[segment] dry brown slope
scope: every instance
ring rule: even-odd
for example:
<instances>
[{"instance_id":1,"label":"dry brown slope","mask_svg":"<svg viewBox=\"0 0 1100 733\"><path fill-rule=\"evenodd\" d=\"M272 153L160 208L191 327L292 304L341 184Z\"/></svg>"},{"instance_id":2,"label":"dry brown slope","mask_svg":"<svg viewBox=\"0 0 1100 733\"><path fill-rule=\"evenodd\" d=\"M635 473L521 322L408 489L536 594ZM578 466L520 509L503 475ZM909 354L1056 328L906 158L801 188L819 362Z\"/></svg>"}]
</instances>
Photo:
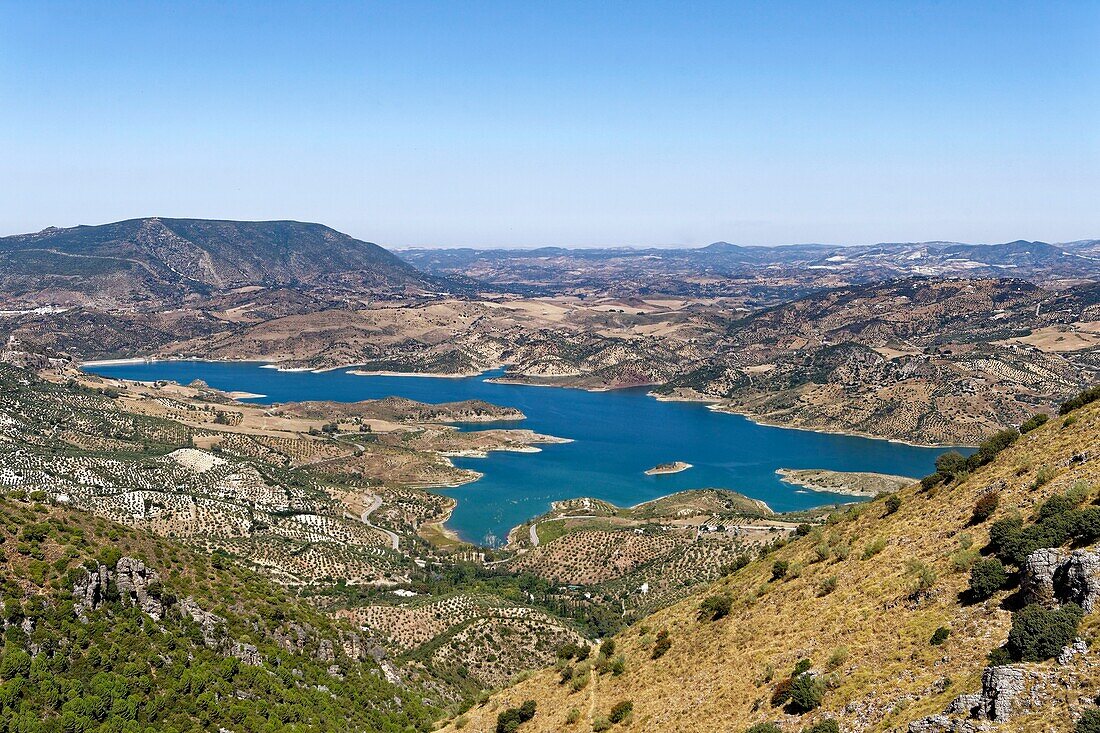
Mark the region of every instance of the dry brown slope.
<instances>
[{"instance_id":1,"label":"dry brown slope","mask_svg":"<svg viewBox=\"0 0 1100 733\"><path fill-rule=\"evenodd\" d=\"M957 694L978 690L988 651L1005 641L1011 614L1001 607L1005 592L986 603L969 605L959 603L969 575L953 567L961 533L970 534L975 548L987 544L990 520L976 527L968 527L975 501L989 487L1004 483L995 519L1018 509L1027 517L1039 502L1083 479L1096 489L1100 480L1100 404L1076 410L1077 422L1064 429L1060 418L1029 434L962 483L931 496L915 485L900 492L902 508L890 515L881 499L826 527L825 536L852 549L847 559L816 560L817 537L804 537L714 585L707 593L728 592L734 599L731 615L715 623L698 621L699 595L658 613L619 635L617 644L626 657L626 672L620 676L602 675L581 692L572 694L553 669L536 675L467 712L463 731L492 731L499 710L530 698L539 702L537 715L522 731L591 731L593 715L604 715L620 700L634 701L634 731L741 731L761 720L779 721L784 731L798 731L823 717L835 717L843 731L903 730L910 721L941 711ZM799 659L810 658L819 669L836 654L839 686L826 692L821 709L805 716L788 715L768 704L776 682L787 675ZM1040 714L1020 718L996 730L1032 731L1064 729L1071 712L1097 691L1094 684L1090 690L1065 690ZM926 564L937 573L931 597L919 602L910 597L916 581L909 569L914 561ZM771 566L775 558L802 565L798 578L771 583ZM672 649L659 660L651 660L652 635L663 628L671 633ZM929 638L940 625L953 630L944 646L930 646ZM884 550L864 560L864 549L880 537L887 542ZM836 591L819 597L821 582L835 575ZM1035 476L1045 465L1052 476L1050 482L1035 488ZM1097 629L1099 612L1085 618L1085 636ZM1070 456L1085 450L1093 453L1087 461L1070 463ZM581 716L575 725L564 722L574 707Z\"/></svg>"}]
</instances>

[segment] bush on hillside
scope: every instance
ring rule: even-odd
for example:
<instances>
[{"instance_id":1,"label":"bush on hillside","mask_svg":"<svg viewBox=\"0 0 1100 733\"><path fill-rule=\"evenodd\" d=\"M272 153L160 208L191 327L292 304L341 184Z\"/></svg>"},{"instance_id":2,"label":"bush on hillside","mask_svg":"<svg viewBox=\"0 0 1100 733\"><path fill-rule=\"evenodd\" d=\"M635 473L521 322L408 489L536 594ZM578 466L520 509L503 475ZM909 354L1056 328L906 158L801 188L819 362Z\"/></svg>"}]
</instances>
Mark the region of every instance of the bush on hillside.
<instances>
[{"instance_id":1,"label":"bush on hillside","mask_svg":"<svg viewBox=\"0 0 1100 733\"><path fill-rule=\"evenodd\" d=\"M496 733L515 733L522 724L530 720L534 717L536 709L536 703L532 700L525 700L519 708L509 708L503 711L498 715L496 729Z\"/></svg>"},{"instance_id":2,"label":"bush on hillside","mask_svg":"<svg viewBox=\"0 0 1100 733\"><path fill-rule=\"evenodd\" d=\"M671 647L671 642L668 630L661 630L657 635L656 640L651 655L651 659L658 659L664 655Z\"/></svg>"},{"instance_id":3,"label":"bush on hillside","mask_svg":"<svg viewBox=\"0 0 1100 733\"><path fill-rule=\"evenodd\" d=\"M930 644L934 646L940 646L950 637L950 629L941 626L936 629L930 640Z\"/></svg>"},{"instance_id":4,"label":"bush on hillside","mask_svg":"<svg viewBox=\"0 0 1100 733\"><path fill-rule=\"evenodd\" d=\"M814 675L804 672L793 679L790 689L789 702L790 710L797 713L804 713L815 709L821 705L825 690L824 683Z\"/></svg>"},{"instance_id":5,"label":"bush on hillside","mask_svg":"<svg viewBox=\"0 0 1100 733\"><path fill-rule=\"evenodd\" d=\"M976 501L971 518L971 524L978 524L983 522L989 518L996 510L999 504L1000 492L996 490L986 492Z\"/></svg>"},{"instance_id":6,"label":"bush on hillside","mask_svg":"<svg viewBox=\"0 0 1100 733\"><path fill-rule=\"evenodd\" d=\"M966 470L967 464L967 460L962 454L957 451L951 450L940 455L935 462L937 473L947 476L953 476Z\"/></svg>"},{"instance_id":7,"label":"bush on hillside","mask_svg":"<svg viewBox=\"0 0 1100 733\"><path fill-rule=\"evenodd\" d=\"M1051 610L1032 604L1014 614L1006 648L1013 658L1019 661L1032 662L1044 661L1057 655L1063 647L1073 642L1083 615L1083 610L1075 604L1068 604L1056 610Z\"/></svg>"},{"instance_id":8,"label":"bush on hillside","mask_svg":"<svg viewBox=\"0 0 1100 733\"><path fill-rule=\"evenodd\" d=\"M980 444L978 450L967 458L967 470L972 471L991 462L1000 452L1014 443L1019 437L1019 432L1012 427L998 432Z\"/></svg>"},{"instance_id":9,"label":"bush on hillside","mask_svg":"<svg viewBox=\"0 0 1100 733\"><path fill-rule=\"evenodd\" d=\"M802 733L840 733L839 725L835 720L827 718L816 723L808 727L804 728Z\"/></svg>"},{"instance_id":10,"label":"bush on hillside","mask_svg":"<svg viewBox=\"0 0 1100 733\"><path fill-rule=\"evenodd\" d=\"M727 593L720 593L706 598L700 605L699 616L700 620L716 621L728 615L732 607L732 597Z\"/></svg>"},{"instance_id":11,"label":"bush on hillside","mask_svg":"<svg viewBox=\"0 0 1100 733\"><path fill-rule=\"evenodd\" d=\"M785 560L777 560L773 562L771 578L773 581L783 579L788 573L790 566L789 562Z\"/></svg>"},{"instance_id":12,"label":"bush on hillside","mask_svg":"<svg viewBox=\"0 0 1100 733\"><path fill-rule=\"evenodd\" d=\"M611 709L608 716L608 720L612 723L617 724L627 719L633 711L633 702L629 700L624 700L615 704Z\"/></svg>"},{"instance_id":13,"label":"bush on hillside","mask_svg":"<svg viewBox=\"0 0 1100 733\"><path fill-rule=\"evenodd\" d=\"M1001 562L993 557L979 561L972 567L969 582L969 587L972 597L977 600L986 600L1003 588L1008 581L1008 576Z\"/></svg>"},{"instance_id":14,"label":"bush on hillside","mask_svg":"<svg viewBox=\"0 0 1100 733\"><path fill-rule=\"evenodd\" d=\"M902 504L901 497L896 494L890 494L885 501L886 510L886 514L892 514L898 511Z\"/></svg>"},{"instance_id":15,"label":"bush on hillside","mask_svg":"<svg viewBox=\"0 0 1100 733\"><path fill-rule=\"evenodd\" d=\"M1025 434L1034 430L1042 426L1049 420L1049 416L1045 413L1037 413L1020 425L1019 431L1021 434Z\"/></svg>"},{"instance_id":16,"label":"bush on hillside","mask_svg":"<svg viewBox=\"0 0 1100 733\"><path fill-rule=\"evenodd\" d=\"M1100 709L1095 708L1091 708L1084 711L1075 726L1074 733L1100 733Z\"/></svg>"}]
</instances>

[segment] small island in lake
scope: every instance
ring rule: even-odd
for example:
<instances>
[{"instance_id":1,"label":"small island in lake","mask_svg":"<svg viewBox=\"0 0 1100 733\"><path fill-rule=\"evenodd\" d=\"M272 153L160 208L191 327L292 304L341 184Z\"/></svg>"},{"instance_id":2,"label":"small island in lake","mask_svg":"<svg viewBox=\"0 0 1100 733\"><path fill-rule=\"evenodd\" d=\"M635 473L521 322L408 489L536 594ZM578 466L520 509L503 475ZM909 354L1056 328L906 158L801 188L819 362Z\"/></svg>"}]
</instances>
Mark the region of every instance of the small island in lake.
<instances>
[{"instance_id":1,"label":"small island in lake","mask_svg":"<svg viewBox=\"0 0 1100 733\"><path fill-rule=\"evenodd\" d=\"M692 464L680 461L661 463L643 472L647 475L659 475L677 473L692 468Z\"/></svg>"}]
</instances>

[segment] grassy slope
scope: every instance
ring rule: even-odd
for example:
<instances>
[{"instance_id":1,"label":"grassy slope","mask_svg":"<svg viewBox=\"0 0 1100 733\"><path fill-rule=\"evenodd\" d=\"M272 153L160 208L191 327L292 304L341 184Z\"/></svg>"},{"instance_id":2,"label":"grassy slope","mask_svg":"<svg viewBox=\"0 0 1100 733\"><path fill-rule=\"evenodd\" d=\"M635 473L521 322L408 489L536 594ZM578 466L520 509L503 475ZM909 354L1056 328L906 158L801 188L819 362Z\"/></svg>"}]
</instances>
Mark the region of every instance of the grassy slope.
<instances>
[{"instance_id":1,"label":"grassy slope","mask_svg":"<svg viewBox=\"0 0 1100 733\"><path fill-rule=\"evenodd\" d=\"M1061 418L1022 437L1015 445L962 482L929 495L917 485L901 491L902 508L889 515L882 499L845 514L824 528L825 539L852 548L847 559L818 561L815 549L820 540L810 535L716 583L709 592L728 592L734 600L730 616L714 623L697 621L700 595L662 611L617 636L619 650L625 653L627 671L620 676L600 675L581 692L571 693L552 669L534 676L466 713L463 731L492 731L499 711L529 698L538 700L538 714L521 731L589 731L594 718L605 714L620 699L634 701L634 729L653 731L739 731L761 720L781 720L784 730L796 731L822 717L836 717L844 731L882 731L902 728L911 720L941 711L957 694L978 690L987 653L1006 639L1011 613L1001 607L1005 591L983 604L966 605L959 600L969 574L954 568L962 533L971 535L974 549L987 544L989 524L1017 508L1026 518L1039 502L1083 479L1093 487L1092 501L1100 484L1100 462L1094 454L1100 441L1100 403L1075 411L1076 423L1063 429ZM821 710L804 716L788 716L768 703L775 685L802 658L810 658L818 669L840 652L847 656L835 667L840 685L826 693ZM979 526L968 527L975 501L986 488L1004 482L997 514ZM1064 699L1056 702L1048 713L1012 723L1011 730L1042 730L1068 717ZM936 579L931 597L917 602L910 597L917 581L908 569L916 561L935 569ZM770 582L775 558L802 565L799 578ZM672 649L658 661L649 659L655 632L663 628L671 633ZM951 636L943 646L931 646L928 641L939 625L952 628ZM864 549L879 537L887 542L880 553L863 560ZM1082 464L1066 465L1071 454L1092 449L1093 457ZM1083 629L1087 639L1100 625L1097 613L1085 618ZM836 591L818 596L823 579L836 576ZM1044 485L1034 486L1037 473L1045 465L1053 477ZM580 712L578 723L564 722L573 707Z\"/></svg>"}]
</instances>

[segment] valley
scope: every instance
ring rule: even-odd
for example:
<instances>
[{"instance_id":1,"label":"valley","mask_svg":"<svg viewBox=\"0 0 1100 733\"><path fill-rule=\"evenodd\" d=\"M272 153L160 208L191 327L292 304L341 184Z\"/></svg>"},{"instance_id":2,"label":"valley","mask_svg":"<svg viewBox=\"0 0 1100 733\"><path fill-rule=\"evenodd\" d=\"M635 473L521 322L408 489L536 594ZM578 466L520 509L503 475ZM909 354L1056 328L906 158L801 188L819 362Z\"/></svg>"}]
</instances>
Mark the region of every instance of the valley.
<instances>
[{"instance_id":1,"label":"valley","mask_svg":"<svg viewBox=\"0 0 1100 733\"><path fill-rule=\"evenodd\" d=\"M1078 506L1090 507L1096 407L1089 402L1042 423L1100 373L1100 296L1087 245L894 245L838 251L816 247L532 252L388 252L317 225L149 219L0 239L7 271L0 324L0 479L11 540L5 541L5 599L23 608L50 607L41 627L8 624L9 648L41 656L33 631L75 623L154 622L194 631L185 668L231 660L274 673L287 664L345 705L358 698L377 718L356 728L496 730L500 714L532 698L538 707L522 730L601 730L616 704L629 701L628 724L643 730L716 730L713 720L779 721L785 731L832 718L846 731L951 732L954 697L983 694L984 655L1007 634L1016 605L967 601L965 577L993 551L986 520L962 522L984 495L998 495L995 520L1031 517L1035 506L1071 490ZM1088 667L1051 670L1042 664L1021 669L1044 702L1051 686L1089 686ZM295 707L324 730L343 730L321 699L302 692ZM822 699L808 712L778 703L784 682L809 685ZM1071 696L1021 713L1027 721L1081 713L1083 698ZM210 719L257 730L256 710L222 706ZM256 596L268 599L270 621L250 621ZM950 628L942 649L923 638ZM28 692L18 693L28 706L49 704ZM248 600L229 601L245 582ZM124 538L120 557L106 538Z\"/></svg>"}]
</instances>

